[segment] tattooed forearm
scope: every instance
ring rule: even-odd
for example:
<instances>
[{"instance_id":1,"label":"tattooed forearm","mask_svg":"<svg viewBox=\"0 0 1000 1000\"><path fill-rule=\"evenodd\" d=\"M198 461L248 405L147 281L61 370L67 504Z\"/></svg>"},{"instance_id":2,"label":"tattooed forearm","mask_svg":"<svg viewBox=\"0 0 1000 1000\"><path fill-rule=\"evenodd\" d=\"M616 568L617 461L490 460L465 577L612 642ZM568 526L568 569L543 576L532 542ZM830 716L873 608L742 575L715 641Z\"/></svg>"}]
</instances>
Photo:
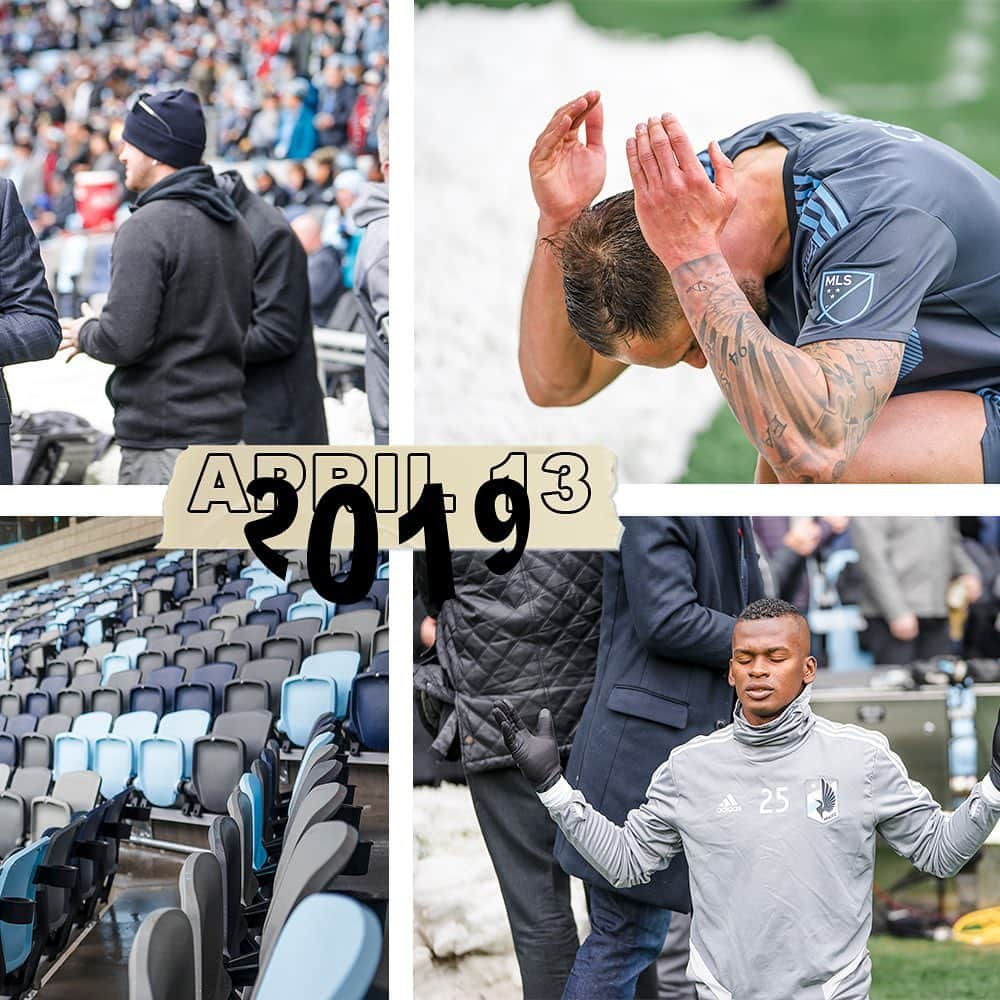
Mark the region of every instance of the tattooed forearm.
<instances>
[{"instance_id":1,"label":"tattooed forearm","mask_svg":"<svg viewBox=\"0 0 1000 1000\"><path fill-rule=\"evenodd\" d=\"M796 348L775 338L755 314L720 253L675 267L672 278L685 314L730 406L754 445L782 481L827 482L840 479L895 385L904 344L886 341L843 340Z\"/></svg>"}]
</instances>

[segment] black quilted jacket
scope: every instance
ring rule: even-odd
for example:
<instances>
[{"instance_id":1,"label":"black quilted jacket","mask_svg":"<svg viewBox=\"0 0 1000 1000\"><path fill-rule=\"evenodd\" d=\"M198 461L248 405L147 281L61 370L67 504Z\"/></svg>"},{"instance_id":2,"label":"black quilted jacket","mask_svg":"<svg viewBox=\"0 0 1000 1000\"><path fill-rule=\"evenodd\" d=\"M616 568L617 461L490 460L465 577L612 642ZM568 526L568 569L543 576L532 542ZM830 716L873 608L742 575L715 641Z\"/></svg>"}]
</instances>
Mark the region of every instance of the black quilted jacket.
<instances>
[{"instance_id":1,"label":"black quilted jacket","mask_svg":"<svg viewBox=\"0 0 1000 1000\"><path fill-rule=\"evenodd\" d=\"M552 710L560 746L567 752L594 680L601 610L603 555L595 552L527 552L509 574L495 575L484 564L488 553L456 552L453 558L456 597L445 602L437 621L437 653L455 688L455 703L463 762L466 770L477 771L513 766L490 710L498 697L507 697L532 728L542 707Z\"/></svg>"}]
</instances>

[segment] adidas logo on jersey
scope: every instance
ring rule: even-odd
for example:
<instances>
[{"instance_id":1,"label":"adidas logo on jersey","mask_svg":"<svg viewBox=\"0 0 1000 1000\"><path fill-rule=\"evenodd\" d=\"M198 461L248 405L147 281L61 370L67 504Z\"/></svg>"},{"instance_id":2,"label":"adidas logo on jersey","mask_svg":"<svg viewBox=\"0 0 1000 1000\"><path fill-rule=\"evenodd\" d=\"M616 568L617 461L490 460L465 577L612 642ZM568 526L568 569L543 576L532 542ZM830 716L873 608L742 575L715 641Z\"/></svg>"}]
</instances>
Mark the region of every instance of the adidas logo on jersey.
<instances>
[{"instance_id":1,"label":"adidas logo on jersey","mask_svg":"<svg viewBox=\"0 0 1000 1000\"><path fill-rule=\"evenodd\" d=\"M732 794L727 794L716 808L716 814L731 814L741 811L741 807L737 802Z\"/></svg>"}]
</instances>

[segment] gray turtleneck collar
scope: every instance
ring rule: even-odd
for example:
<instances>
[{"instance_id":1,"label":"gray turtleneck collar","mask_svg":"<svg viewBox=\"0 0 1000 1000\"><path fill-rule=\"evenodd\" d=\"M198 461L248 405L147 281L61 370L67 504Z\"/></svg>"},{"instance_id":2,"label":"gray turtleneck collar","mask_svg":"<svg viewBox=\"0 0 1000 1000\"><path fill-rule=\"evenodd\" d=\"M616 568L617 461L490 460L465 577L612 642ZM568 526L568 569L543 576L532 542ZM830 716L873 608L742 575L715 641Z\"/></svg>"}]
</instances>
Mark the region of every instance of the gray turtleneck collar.
<instances>
[{"instance_id":1,"label":"gray turtleneck collar","mask_svg":"<svg viewBox=\"0 0 1000 1000\"><path fill-rule=\"evenodd\" d=\"M761 726L751 726L743 715L742 703L738 702L734 711L734 736L736 741L748 749L754 757L774 758L782 756L798 747L807 738L816 721L810 706L811 685L807 685L804 689L778 716Z\"/></svg>"}]
</instances>

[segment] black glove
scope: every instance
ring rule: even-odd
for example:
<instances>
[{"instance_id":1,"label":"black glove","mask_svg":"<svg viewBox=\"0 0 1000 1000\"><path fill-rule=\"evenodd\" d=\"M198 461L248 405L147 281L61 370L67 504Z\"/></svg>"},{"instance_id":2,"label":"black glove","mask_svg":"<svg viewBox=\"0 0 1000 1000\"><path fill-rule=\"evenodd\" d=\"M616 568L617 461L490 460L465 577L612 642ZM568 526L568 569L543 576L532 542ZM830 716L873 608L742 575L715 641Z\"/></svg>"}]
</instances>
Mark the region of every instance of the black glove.
<instances>
[{"instance_id":1,"label":"black glove","mask_svg":"<svg viewBox=\"0 0 1000 1000\"><path fill-rule=\"evenodd\" d=\"M1000 712L998 712L998 718L993 737L992 752L992 758L989 775L994 787L1000 790Z\"/></svg>"},{"instance_id":2,"label":"black glove","mask_svg":"<svg viewBox=\"0 0 1000 1000\"><path fill-rule=\"evenodd\" d=\"M538 718L538 734L531 733L508 700L502 700L494 704L492 715L501 731L505 743L515 763L537 792L545 791L553 786L562 775L558 744L555 736L552 715L548 709L541 709Z\"/></svg>"}]
</instances>

